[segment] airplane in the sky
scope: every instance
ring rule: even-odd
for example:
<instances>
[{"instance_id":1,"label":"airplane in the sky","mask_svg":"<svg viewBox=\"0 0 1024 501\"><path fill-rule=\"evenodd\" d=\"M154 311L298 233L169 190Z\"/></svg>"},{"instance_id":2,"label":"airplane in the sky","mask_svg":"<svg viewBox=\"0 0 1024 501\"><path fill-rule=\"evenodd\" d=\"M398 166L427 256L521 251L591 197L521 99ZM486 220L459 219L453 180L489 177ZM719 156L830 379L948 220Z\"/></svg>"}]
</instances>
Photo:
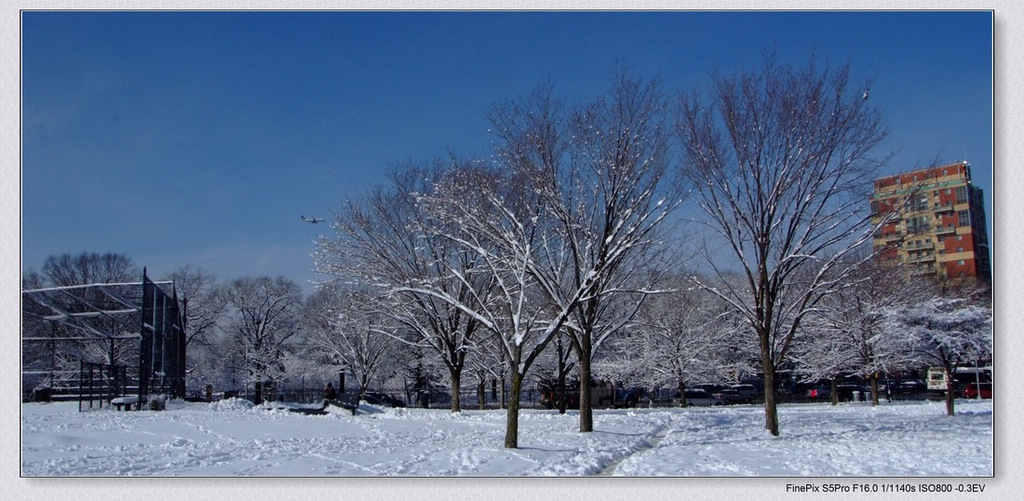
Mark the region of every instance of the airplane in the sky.
<instances>
[{"instance_id":1,"label":"airplane in the sky","mask_svg":"<svg viewBox=\"0 0 1024 501\"><path fill-rule=\"evenodd\" d=\"M302 220L302 221L314 224L320 223L324 221L324 219L315 217L308 218L302 215L299 216Z\"/></svg>"}]
</instances>

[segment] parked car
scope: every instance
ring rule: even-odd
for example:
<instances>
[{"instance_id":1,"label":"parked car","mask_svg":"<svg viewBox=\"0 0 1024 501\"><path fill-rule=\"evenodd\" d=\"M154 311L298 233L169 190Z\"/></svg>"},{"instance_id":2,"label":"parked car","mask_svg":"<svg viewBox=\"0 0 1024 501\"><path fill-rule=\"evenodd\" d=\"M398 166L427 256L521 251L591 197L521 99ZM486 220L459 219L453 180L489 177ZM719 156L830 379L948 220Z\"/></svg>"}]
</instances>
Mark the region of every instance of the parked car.
<instances>
[{"instance_id":1,"label":"parked car","mask_svg":"<svg viewBox=\"0 0 1024 501\"><path fill-rule=\"evenodd\" d=\"M755 386L751 384L737 384L731 386L731 389L736 390L742 397L746 399L751 400L756 397L758 392Z\"/></svg>"},{"instance_id":2,"label":"parked car","mask_svg":"<svg viewBox=\"0 0 1024 501\"><path fill-rule=\"evenodd\" d=\"M750 403L752 399L744 397L739 391L729 388L716 393L713 393L713 395L723 400L725 404L739 404Z\"/></svg>"},{"instance_id":3,"label":"parked car","mask_svg":"<svg viewBox=\"0 0 1024 501\"><path fill-rule=\"evenodd\" d=\"M980 388L980 395L982 399L992 399L992 383L969 383L964 390L964 397L970 399L978 398Z\"/></svg>"},{"instance_id":4,"label":"parked car","mask_svg":"<svg viewBox=\"0 0 1024 501\"><path fill-rule=\"evenodd\" d=\"M383 393L367 392L365 395L365 400L368 404L389 407L406 407L406 404L400 400Z\"/></svg>"},{"instance_id":5,"label":"parked car","mask_svg":"<svg viewBox=\"0 0 1024 501\"><path fill-rule=\"evenodd\" d=\"M902 393L919 393L927 390L927 384L922 380L903 380L897 386L897 392Z\"/></svg>"},{"instance_id":6,"label":"parked car","mask_svg":"<svg viewBox=\"0 0 1024 501\"><path fill-rule=\"evenodd\" d=\"M729 386L720 384L698 384L696 385L692 385L690 389L702 389L710 393L715 394L730 388Z\"/></svg>"},{"instance_id":7,"label":"parked car","mask_svg":"<svg viewBox=\"0 0 1024 501\"><path fill-rule=\"evenodd\" d=\"M724 405L725 403L723 399L715 396L703 389L685 390L685 401L687 406L703 406Z\"/></svg>"}]
</instances>

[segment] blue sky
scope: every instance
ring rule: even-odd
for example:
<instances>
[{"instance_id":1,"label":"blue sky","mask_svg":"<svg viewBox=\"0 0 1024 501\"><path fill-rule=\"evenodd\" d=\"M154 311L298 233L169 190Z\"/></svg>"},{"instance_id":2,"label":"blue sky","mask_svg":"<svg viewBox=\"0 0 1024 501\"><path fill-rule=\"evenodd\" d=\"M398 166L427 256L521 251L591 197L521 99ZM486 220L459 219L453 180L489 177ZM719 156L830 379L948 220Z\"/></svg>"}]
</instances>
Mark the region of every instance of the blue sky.
<instances>
[{"instance_id":1,"label":"blue sky","mask_svg":"<svg viewBox=\"0 0 1024 501\"><path fill-rule=\"evenodd\" d=\"M304 285L318 277L312 270L313 240L328 226L303 224L298 215L328 217L344 198L356 196L381 181L389 165L447 156L449 150L463 156L485 154L491 141L483 113L497 100L525 95L539 82L548 81L569 101L601 93L616 62L629 64L637 75L661 77L668 90L689 90L706 83L708 73L758 65L765 51L776 51L784 61L804 65L813 51L831 65L850 63L854 81L872 80L871 101L882 109L894 133L887 147L899 152L888 171L893 173L933 162L970 161L975 183L984 190L992 229L992 18L990 12L417 12L87 12L26 11L22 13L22 269L39 269L48 255L87 252L123 252L157 276L188 263L226 278L282 274Z\"/></svg>"}]
</instances>

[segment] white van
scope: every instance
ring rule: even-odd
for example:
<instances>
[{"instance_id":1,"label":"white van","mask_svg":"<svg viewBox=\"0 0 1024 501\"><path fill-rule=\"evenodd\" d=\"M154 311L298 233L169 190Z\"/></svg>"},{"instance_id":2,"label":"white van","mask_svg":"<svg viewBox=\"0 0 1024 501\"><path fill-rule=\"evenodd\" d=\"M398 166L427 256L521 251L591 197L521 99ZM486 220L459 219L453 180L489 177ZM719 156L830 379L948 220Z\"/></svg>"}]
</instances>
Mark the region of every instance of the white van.
<instances>
[{"instance_id":1,"label":"white van","mask_svg":"<svg viewBox=\"0 0 1024 501\"><path fill-rule=\"evenodd\" d=\"M954 388L958 396L966 386L971 383L984 383L992 381L992 367L959 367L954 370ZM945 371L942 367L932 367L927 370L927 390L931 392L945 392L947 389L947 383Z\"/></svg>"}]
</instances>

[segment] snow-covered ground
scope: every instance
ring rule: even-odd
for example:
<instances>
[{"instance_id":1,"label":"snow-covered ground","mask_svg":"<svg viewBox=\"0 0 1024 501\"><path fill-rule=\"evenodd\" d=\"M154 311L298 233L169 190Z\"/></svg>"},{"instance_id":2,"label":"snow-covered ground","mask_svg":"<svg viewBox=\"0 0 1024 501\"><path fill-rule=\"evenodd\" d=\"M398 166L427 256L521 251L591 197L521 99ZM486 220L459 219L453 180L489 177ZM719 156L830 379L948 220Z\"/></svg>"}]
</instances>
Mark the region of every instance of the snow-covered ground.
<instances>
[{"instance_id":1,"label":"snow-covered ground","mask_svg":"<svg viewBox=\"0 0 1024 501\"><path fill-rule=\"evenodd\" d=\"M518 450L502 448L506 412L499 410L452 413L443 409L382 409L362 404L357 415L341 409L326 415L308 415L254 407L246 401L234 399L215 403L170 403L164 411L118 412L109 408L78 413L77 403L23 404L21 410L21 475L27 477L222 477L256 476L285 477L479 476L492 477L549 476L804 477L985 477L994 475L992 402L958 401L956 417L946 417L942 403L896 402L873 407L865 403L784 405L780 407L781 436L773 437L764 430L762 406L672 409L595 410L595 433L578 433L578 414L530 409L521 412Z\"/></svg>"}]
</instances>

